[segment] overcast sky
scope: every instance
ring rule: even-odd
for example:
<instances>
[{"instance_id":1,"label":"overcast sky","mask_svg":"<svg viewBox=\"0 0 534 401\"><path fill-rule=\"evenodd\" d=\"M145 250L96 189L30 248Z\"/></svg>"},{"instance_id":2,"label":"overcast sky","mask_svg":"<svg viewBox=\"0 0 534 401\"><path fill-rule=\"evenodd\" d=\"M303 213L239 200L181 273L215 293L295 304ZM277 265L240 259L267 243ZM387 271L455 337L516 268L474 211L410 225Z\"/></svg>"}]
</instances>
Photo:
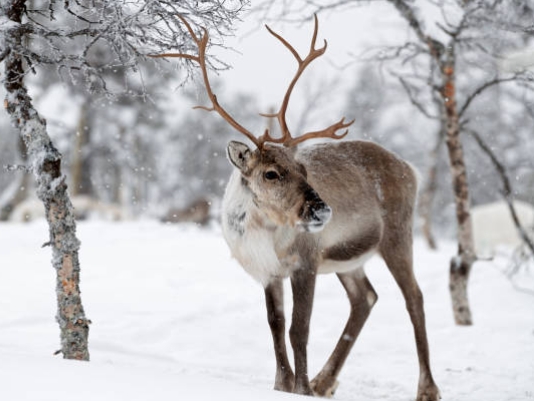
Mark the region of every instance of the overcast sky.
<instances>
[{"instance_id":1,"label":"overcast sky","mask_svg":"<svg viewBox=\"0 0 534 401\"><path fill-rule=\"evenodd\" d=\"M326 53L310 65L294 90L288 113L295 114L303 104L304 96L332 80L337 80L340 89L333 91L327 86L319 91L327 97L324 103L327 109L336 109L345 95L343 91L351 87L355 69L358 64L354 58L370 47L403 42L408 32L406 25L388 3L375 3L354 8L344 12L323 13L319 15L319 32L316 47L321 47L325 38L329 44ZM265 112L271 107L279 107L288 85L297 70L297 63L289 51L260 24L255 14L254 18L246 18L238 27L235 38L231 38L226 44L236 52L217 50L218 56L233 67L229 70L221 72L219 76L227 91L247 91L257 96L263 109L258 111ZM296 24L275 21L269 23L270 27L289 41L304 58L307 54L313 31L313 21ZM337 121L342 115L324 117L329 121Z\"/></svg>"}]
</instances>

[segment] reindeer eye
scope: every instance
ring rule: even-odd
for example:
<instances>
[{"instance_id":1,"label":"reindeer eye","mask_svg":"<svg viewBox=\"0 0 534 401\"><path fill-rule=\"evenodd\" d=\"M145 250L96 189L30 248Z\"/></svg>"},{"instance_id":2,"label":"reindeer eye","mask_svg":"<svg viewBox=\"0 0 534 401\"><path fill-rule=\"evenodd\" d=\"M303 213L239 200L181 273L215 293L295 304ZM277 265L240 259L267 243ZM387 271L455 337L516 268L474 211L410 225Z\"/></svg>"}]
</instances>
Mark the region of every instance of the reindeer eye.
<instances>
[{"instance_id":1,"label":"reindeer eye","mask_svg":"<svg viewBox=\"0 0 534 401\"><path fill-rule=\"evenodd\" d=\"M271 170L264 173L264 178L267 180L275 180L280 178L279 174L275 171Z\"/></svg>"}]
</instances>

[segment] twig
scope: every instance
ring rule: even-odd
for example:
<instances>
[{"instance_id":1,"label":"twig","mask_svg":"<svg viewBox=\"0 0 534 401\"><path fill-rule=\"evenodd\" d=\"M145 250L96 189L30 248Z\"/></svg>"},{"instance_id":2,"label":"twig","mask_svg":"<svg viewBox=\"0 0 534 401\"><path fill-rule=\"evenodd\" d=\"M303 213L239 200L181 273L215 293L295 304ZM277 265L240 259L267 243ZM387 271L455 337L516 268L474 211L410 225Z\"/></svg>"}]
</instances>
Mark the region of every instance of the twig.
<instances>
[{"instance_id":1,"label":"twig","mask_svg":"<svg viewBox=\"0 0 534 401\"><path fill-rule=\"evenodd\" d=\"M3 169L8 172L23 171L21 172L27 173L31 173L31 167L30 167L23 165L13 165L7 164L9 165L3 165Z\"/></svg>"},{"instance_id":2,"label":"twig","mask_svg":"<svg viewBox=\"0 0 534 401\"><path fill-rule=\"evenodd\" d=\"M485 83L475 90L472 94L468 96L464 104L460 110L458 114L460 119L462 116L476 96L480 95L482 92L491 87L497 85L501 83L513 81L521 79L519 74L515 74L514 76L506 78L496 78L492 80Z\"/></svg>"},{"instance_id":3,"label":"twig","mask_svg":"<svg viewBox=\"0 0 534 401\"><path fill-rule=\"evenodd\" d=\"M428 118L431 119L438 119L439 117L431 114L430 112L426 110L422 104L416 99L412 91L412 89L405 79L400 76L397 76L399 80L404 88L412 104L424 115Z\"/></svg>"},{"instance_id":4,"label":"twig","mask_svg":"<svg viewBox=\"0 0 534 401\"><path fill-rule=\"evenodd\" d=\"M503 196L508 205L513 221L523 242L525 243L530 250L534 257L534 245L527 232L519 220L513 201L513 193L511 184L507 174L505 166L498 160L495 154L491 149L484 141L478 133L472 130L465 130L470 134L471 134L480 147L488 156L502 179L503 185Z\"/></svg>"}]
</instances>

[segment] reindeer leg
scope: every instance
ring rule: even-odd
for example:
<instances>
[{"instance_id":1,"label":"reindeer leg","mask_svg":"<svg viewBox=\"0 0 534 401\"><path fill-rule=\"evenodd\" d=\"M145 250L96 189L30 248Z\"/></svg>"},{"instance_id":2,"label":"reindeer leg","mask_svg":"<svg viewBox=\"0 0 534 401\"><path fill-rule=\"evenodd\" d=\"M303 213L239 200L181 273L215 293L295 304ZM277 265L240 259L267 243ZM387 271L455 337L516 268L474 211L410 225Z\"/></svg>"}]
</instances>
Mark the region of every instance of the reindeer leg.
<instances>
[{"instance_id":1,"label":"reindeer leg","mask_svg":"<svg viewBox=\"0 0 534 401\"><path fill-rule=\"evenodd\" d=\"M337 387L338 383L336 379L348 355L372 309L377 300L377 295L364 272L361 268L351 272L337 275L347 293L351 307L349 317L342 334L334 350L325 365L316 377L312 380L311 384L312 388L316 394L325 397L331 397L334 393Z\"/></svg>"},{"instance_id":2,"label":"reindeer leg","mask_svg":"<svg viewBox=\"0 0 534 401\"><path fill-rule=\"evenodd\" d=\"M300 268L293 272L291 279L293 298L293 306L292 321L289 333L292 347L294 352L295 366L295 386L293 391L298 394L313 395L309 381L307 365L307 346L309 334L309 327L313 302L316 274L315 270L303 268Z\"/></svg>"},{"instance_id":3,"label":"reindeer leg","mask_svg":"<svg viewBox=\"0 0 534 401\"><path fill-rule=\"evenodd\" d=\"M267 311L267 316L273 339L276 362L276 372L274 390L291 392L294 387L294 374L288 359L285 341L285 322L283 298L283 283L281 279L274 279L265 289L265 296Z\"/></svg>"},{"instance_id":4,"label":"reindeer leg","mask_svg":"<svg viewBox=\"0 0 534 401\"><path fill-rule=\"evenodd\" d=\"M419 363L420 371L417 396L416 401L436 401L440 399L440 395L439 390L433 379L430 367L429 356L429 350L426 329L422 293L414 276L412 260L412 246L411 233L404 233L407 235L400 235L398 233L389 242L387 238L382 242L381 253L388 267L400 288L405 300L407 309L411 319L414 330Z\"/></svg>"}]
</instances>

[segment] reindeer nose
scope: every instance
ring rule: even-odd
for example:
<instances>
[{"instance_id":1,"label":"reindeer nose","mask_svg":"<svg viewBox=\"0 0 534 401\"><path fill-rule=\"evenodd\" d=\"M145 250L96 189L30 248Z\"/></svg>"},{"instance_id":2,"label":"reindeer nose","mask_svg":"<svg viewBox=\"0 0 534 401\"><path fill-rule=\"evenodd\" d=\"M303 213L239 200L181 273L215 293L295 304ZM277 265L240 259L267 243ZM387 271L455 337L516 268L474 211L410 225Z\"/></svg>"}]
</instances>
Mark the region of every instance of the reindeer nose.
<instances>
[{"instance_id":1,"label":"reindeer nose","mask_svg":"<svg viewBox=\"0 0 534 401\"><path fill-rule=\"evenodd\" d=\"M322 207L318 208L314 208L312 209L313 213L313 217L314 221L316 221L320 222L324 225L325 224L330 220L332 213L332 209L327 205L323 202L322 203Z\"/></svg>"},{"instance_id":2,"label":"reindeer nose","mask_svg":"<svg viewBox=\"0 0 534 401\"><path fill-rule=\"evenodd\" d=\"M332 214L332 210L319 196L311 187L304 193L304 203L301 212L301 226L306 230L304 231L315 232L320 231L330 219Z\"/></svg>"}]
</instances>

